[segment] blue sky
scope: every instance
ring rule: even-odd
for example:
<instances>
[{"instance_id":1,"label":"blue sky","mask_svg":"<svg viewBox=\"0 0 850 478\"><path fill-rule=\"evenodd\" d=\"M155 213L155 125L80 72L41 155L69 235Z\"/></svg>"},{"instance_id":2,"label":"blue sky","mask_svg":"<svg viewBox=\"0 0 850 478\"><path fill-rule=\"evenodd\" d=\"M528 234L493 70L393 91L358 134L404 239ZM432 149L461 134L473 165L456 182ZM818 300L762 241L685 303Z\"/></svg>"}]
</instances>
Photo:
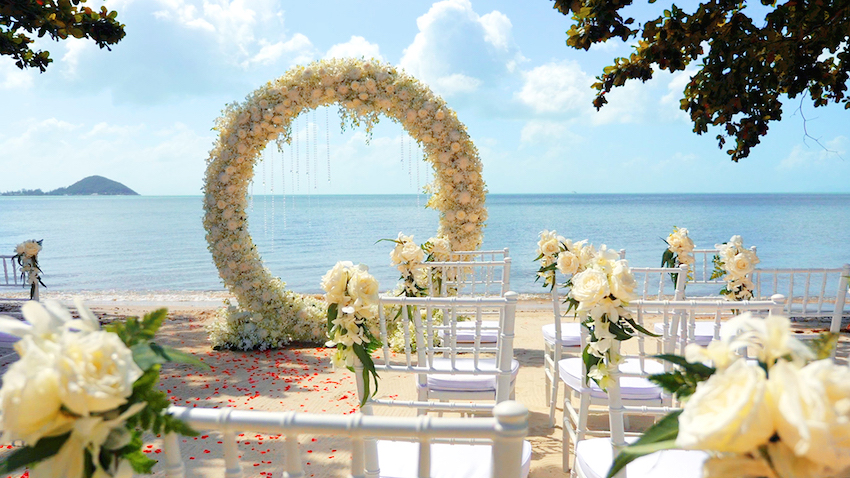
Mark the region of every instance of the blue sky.
<instances>
[{"instance_id":1,"label":"blue sky","mask_svg":"<svg viewBox=\"0 0 850 478\"><path fill-rule=\"evenodd\" d=\"M399 66L426 83L457 111L480 151L490 193L751 192L850 192L850 112L836 105L818 109L802 104L809 134L838 154L826 152L811 139L805 140L798 99L787 102L784 117L747 159L736 165L716 145L714 129L699 137L677 104L690 73L659 73L648 84L633 83L611 94L601 113L592 109L590 83L613 58L631 53L629 45L614 41L585 52L565 47L568 19L552 9L552 1L479 0L411 1L384 0L293 2L265 0L113 0L106 5L117 10L128 35L110 52L85 41L43 42L54 60L46 74L18 70L9 58L0 58L0 91L5 113L0 120L0 191L28 188L55 189L94 174L106 176L147 195L200 195L206 158L216 135L211 129L221 109L296 65L331 56L372 56ZM302 161L309 140L313 176L308 182L303 165L298 178L281 167L278 153L256 168L254 193L283 191L307 194L412 193L429 178L424 163L407 162L417 152L399 126L388 120L381 124L368 145L362 131L340 131L335 109L329 113L329 131L324 110L301 120L298 138Z\"/></svg>"}]
</instances>

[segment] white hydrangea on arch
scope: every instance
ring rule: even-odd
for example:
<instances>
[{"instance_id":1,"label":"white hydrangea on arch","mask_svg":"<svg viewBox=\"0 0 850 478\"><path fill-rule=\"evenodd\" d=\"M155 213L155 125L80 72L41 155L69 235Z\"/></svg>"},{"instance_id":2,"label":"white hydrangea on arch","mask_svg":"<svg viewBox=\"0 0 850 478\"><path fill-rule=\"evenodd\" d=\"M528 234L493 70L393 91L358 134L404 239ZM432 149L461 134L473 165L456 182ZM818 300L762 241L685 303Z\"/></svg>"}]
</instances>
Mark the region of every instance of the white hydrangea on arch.
<instances>
[{"instance_id":1,"label":"white hydrangea on arch","mask_svg":"<svg viewBox=\"0 0 850 478\"><path fill-rule=\"evenodd\" d=\"M269 142L290 143L292 136L292 121L300 114L322 106L339 105L343 124L364 125L368 133L383 114L401 125L423 148L434 169L434 177L427 206L441 212L437 235L449 240L453 250L474 250L480 246L487 212L484 206L486 192L478 153L465 128L451 109L425 85L390 65L375 60L333 59L297 67L253 92L242 104L229 104L215 126L220 135L210 154L205 179L204 221L209 249L225 285L238 300L240 308L228 307L208 329L214 347L244 349L277 347L292 341L324 342L325 338L325 308L321 301L291 292L265 267L248 231L247 214L249 185L254 175L254 165Z\"/></svg>"}]
</instances>

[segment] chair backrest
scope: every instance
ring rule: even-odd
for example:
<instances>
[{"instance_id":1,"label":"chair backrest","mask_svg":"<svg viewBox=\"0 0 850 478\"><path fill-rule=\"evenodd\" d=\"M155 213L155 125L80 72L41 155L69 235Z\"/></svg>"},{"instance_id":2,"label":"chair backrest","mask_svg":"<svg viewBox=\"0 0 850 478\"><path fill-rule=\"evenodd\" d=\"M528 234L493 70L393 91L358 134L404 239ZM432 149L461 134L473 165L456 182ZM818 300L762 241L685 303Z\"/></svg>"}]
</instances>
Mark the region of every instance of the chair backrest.
<instances>
[{"instance_id":1,"label":"chair backrest","mask_svg":"<svg viewBox=\"0 0 850 478\"><path fill-rule=\"evenodd\" d=\"M20 278L20 273L17 262L13 258L11 255L0 255L0 263L2 263L2 280L0 280L0 287L7 286L22 287L23 284Z\"/></svg>"},{"instance_id":2,"label":"chair backrest","mask_svg":"<svg viewBox=\"0 0 850 478\"><path fill-rule=\"evenodd\" d=\"M676 268L658 267L630 267L630 270L634 276L637 284L635 292L640 300L682 300L685 296L685 290L688 274L688 266L683 264Z\"/></svg>"},{"instance_id":3,"label":"chair backrest","mask_svg":"<svg viewBox=\"0 0 850 478\"><path fill-rule=\"evenodd\" d=\"M835 333L840 329L841 319L843 315L850 315L850 310L845 310L850 264L846 264L841 268L816 268L809 269L793 268L757 269L750 275L755 287L754 295L757 299L776 294L784 294L786 298L782 313L790 317L810 318L831 317Z\"/></svg>"},{"instance_id":4,"label":"chair backrest","mask_svg":"<svg viewBox=\"0 0 850 478\"><path fill-rule=\"evenodd\" d=\"M381 297L379 301L379 331L383 345L375 361L376 370L417 374L419 385L426 386L428 374L481 375L495 376L496 388L496 404L507 400L510 394L513 352L514 328L517 294L509 291L502 297L475 298L453 297ZM397 326L403 335L403 351L397 354L389 347L388 332ZM473 334L473 341L458 341L459 329L458 324L463 318L473 321L474 327L464 328L464 335ZM498 327L498 337L495 343L481 340L484 332L490 327ZM418 404L404 404L390 400L369 400L376 404L423 408ZM357 372L358 390L363 400L362 374ZM484 318L499 319L496 326L486 324ZM462 368L458 364L462 357L467 363ZM403 312L395 318L399 306ZM483 361L490 358L489 366ZM493 405L480 404L485 408ZM470 404L469 408L480 408ZM491 365L495 358L495 368Z\"/></svg>"},{"instance_id":5,"label":"chair backrest","mask_svg":"<svg viewBox=\"0 0 850 478\"><path fill-rule=\"evenodd\" d=\"M481 261L427 262L423 264L430 269L432 279L429 283L429 295L438 297L457 296L487 297L494 296L502 296L510 290L510 277L511 257L505 257L505 259Z\"/></svg>"},{"instance_id":6,"label":"chair backrest","mask_svg":"<svg viewBox=\"0 0 850 478\"><path fill-rule=\"evenodd\" d=\"M528 432L528 409L520 403L509 401L497 405L493 410L493 417L479 418L392 417L382 416L316 414L289 412L273 412L249 410L170 407L169 413L199 431L217 431L223 434L225 477L230 478L243 477L243 471L240 463L237 437L240 432L251 432L282 435L283 477L305 477L298 440L300 434L350 437L351 443L351 477L379 476L375 438L388 438L405 439L419 442L418 477L429 477L431 465L430 442L442 439L477 439L492 440L491 478L517 478L521 473L523 440ZM165 436L163 446L165 454L165 476L171 478L185 478L185 465L180 453L178 436L171 433Z\"/></svg>"},{"instance_id":7,"label":"chair backrest","mask_svg":"<svg viewBox=\"0 0 850 478\"><path fill-rule=\"evenodd\" d=\"M492 261L503 260L506 258L510 257L509 248L505 248L500 250L459 251L454 251L449 254L449 262L456 262L460 261L464 262L477 261Z\"/></svg>"},{"instance_id":8,"label":"chair backrest","mask_svg":"<svg viewBox=\"0 0 850 478\"><path fill-rule=\"evenodd\" d=\"M770 314L779 314L786 298L779 293L767 300L731 301L722 298L673 301L639 300L629 304L630 308L635 308L638 322L641 322L659 314L663 325L662 344L664 353L683 353L686 345L696 340L696 322L698 318L705 318L713 320L713 340L719 339L722 321L748 311L756 317L765 317Z\"/></svg>"},{"instance_id":9,"label":"chair backrest","mask_svg":"<svg viewBox=\"0 0 850 478\"><path fill-rule=\"evenodd\" d=\"M692 253L695 261L692 269L692 275L687 282L693 284L725 284L725 278L720 278L712 279L710 278L714 270L713 257L720 252L717 248L710 249L694 249ZM753 253L757 252L757 246L751 246L750 249Z\"/></svg>"}]
</instances>

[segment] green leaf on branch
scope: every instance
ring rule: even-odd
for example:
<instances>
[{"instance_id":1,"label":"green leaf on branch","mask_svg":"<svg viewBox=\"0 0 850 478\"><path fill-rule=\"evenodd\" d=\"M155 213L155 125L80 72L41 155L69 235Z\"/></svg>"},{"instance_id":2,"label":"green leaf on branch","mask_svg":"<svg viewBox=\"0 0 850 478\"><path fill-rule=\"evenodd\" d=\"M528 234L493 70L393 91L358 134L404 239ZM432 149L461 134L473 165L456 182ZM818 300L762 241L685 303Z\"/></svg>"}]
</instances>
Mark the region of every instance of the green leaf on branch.
<instances>
[{"instance_id":1,"label":"green leaf on branch","mask_svg":"<svg viewBox=\"0 0 850 478\"><path fill-rule=\"evenodd\" d=\"M328 305L327 318L328 316L327 322L327 326L328 332L330 335L330 332L333 327L333 321L337 319L338 313L338 303L332 303Z\"/></svg>"},{"instance_id":2,"label":"green leaf on branch","mask_svg":"<svg viewBox=\"0 0 850 478\"><path fill-rule=\"evenodd\" d=\"M651 332L639 324L632 318L624 318L624 320L630 324L634 329L645 335L657 338L662 336Z\"/></svg>"}]
</instances>

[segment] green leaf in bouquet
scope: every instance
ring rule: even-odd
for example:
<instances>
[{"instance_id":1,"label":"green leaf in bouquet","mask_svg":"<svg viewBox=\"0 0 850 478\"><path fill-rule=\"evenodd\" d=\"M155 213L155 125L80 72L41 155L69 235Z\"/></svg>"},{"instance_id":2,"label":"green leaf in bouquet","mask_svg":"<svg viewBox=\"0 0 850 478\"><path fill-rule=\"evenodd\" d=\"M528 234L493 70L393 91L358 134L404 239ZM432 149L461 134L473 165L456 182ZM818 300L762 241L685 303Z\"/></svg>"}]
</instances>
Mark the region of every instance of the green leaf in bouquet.
<instances>
[{"instance_id":1,"label":"green leaf in bouquet","mask_svg":"<svg viewBox=\"0 0 850 478\"><path fill-rule=\"evenodd\" d=\"M8 475L17 470L31 464L36 463L56 455L70 436L70 432L58 436L41 438L34 446L26 446L16 449L6 457L0 464L0 474L4 475Z\"/></svg>"},{"instance_id":2,"label":"green leaf in bouquet","mask_svg":"<svg viewBox=\"0 0 850 478\"><path fill-rule=\"evenodd\" d=\"M682 411L678 410L670 413L645 432L637 441L623 449L621 451L614 460L606 478L612 478L630 463L638 458L663 450L676 448L675 441L678 435L678 418Z\"/></svg>"},{"instance_id":3,"label":"green leaf in bouquet","mask_svg":"<svg viewBox=\"0 0 850 478\"><path fill-rule=\"evenodd\" d=\"M674 257L674 253L669 249L665 249L664 254L663 252L661 263L661 267L673 267L674 265L673 261ZM665 243L666 245L666 240Z\"/></svg>"},{"instance_id":4,"label":"green leaf in bouquet","mask_svg":"<svg viewBox=\"0 0 850 478\"><path fill-rule=\"evenodd\" d=\"M149 345L153 351L164 358L169 362L190 365L206 370L211 370L210 366L191 354L183 352L177 349L152 342Z\"/></svg>"},{"instance_id":5,"label":"green leaf in bouquet","mask_svg":"<svg viewBox=\"0 0 850 478\"><path fill-rule=\"evenodd\" d=\"M624 320L630 324L634 329L645 335L657 338L662 336L649 331L647 329L640 325L632 318L624 318Z\"/></svg>"},{"instance_id":6,"label":"green leaf in bouquet","mask_svg":"<svg viewBox=\"0 0 850 478\"><path fill-rule=\"evenodd\" d=\"M352 349L360 360L364 368L363 372L364 392L364 396L361 402L360 406L363 406L369 396L374 396L378 390L378 375L373 361L371 357L364 347L360 344L352 344ZM374 392L370 393L370 380L374 380L375 384Z\"/></svg>"},{"instance_id":7,"label":"green leaf in bouquet","mask_svg":"<svg viewBox=\"0 0 850 478\"><path fill-rule=\"evenodd\" d=\"M533 262L536 261L537 261L544 257L544 254L540 253L542 254L539 254L534 260L533 258Z\"/></svg>"},{"instance_id":8,"label":"green leaf in bouquet","mask_svg":"<svg viewBox=\"0 0 850 478\"><path fill-rule=\"evenodd\" d=\"M594 355L589 352L589 346L586 346L582 353L582 359L585 366L585 370L589 372L592 368L602 362L602 358L598 357ZM585 385L589 384L587 375L584 378Z\"/></svg>"},{"instance_id":9,"label":"green leaf in bouquet","mask_svg":"<svg viewBox=\"0 0 850 478\"><path fill-rule=\"evenodd\" d=\"M383 238L378 240L373 244L378 244L378 243L386 241L387 242L392 242L398 244L402 244L400 243L402 242L397 239L396 239Z\"/></svg>"},{"instance_id":10,"label":"green leaf in bouquet","mask_svg":"<svg viewBox=\"0 0 850 478\"><path fill-rule=\"evenodd\" d=\"M616 339L620 341L625 341L631 339L633 336L630 334L622 327L618 324L612 321L608 321L608 327L610 332L615 335Z\"/></svg>"},{"instance_id":11,"label":"green leaf in bouquet","mask_svg":"<svg viewBox=\"0 0 850 478\"><path fill-rule=\"evenodd\" d=\"M130 347L131 353L132 351L134 361L142 370L146 371L152 368L154 365L166 363L166 359L154 351L149 343L139 343Z\"/></svg>"},{"instance_id":12,"label":"green leaf in bouquet","mask_svg":"<svg viewBox=\"0 0 850 478\"><path fill-rule=\"evenodd\" d=\"M662 387L668 392L674 394L680 399L685 398L692 395L696 390L697 385L701 382L707 380L715 371L715 369L700 363L692 363L688 362L681 356L669 354L663 354L655 357L678 365L680 369L660 374L650 375L648 379Z\"/></svg>"},{"instance_id":13,"label":"green leaf in bouquet","mask_svg":"<svg viewBox=\"0 0 850 478\"><path fill-rule=\"evenodd\" d=\"M839 338L839 334L828 332L822 332L815 339L808 341L808 345L813 352L817 360L821 360L831 358L837 346Z\"/></svg>"},{"instance_id":14,"label":"green leaf in bouquet","mask_svg":"<svg viewBox=\"0 0 850 478\"><path fill-rule=\"evenodd\" d=\"M715 373L716 369L701 363L688 362L684 357L673 354L659 354L652 357L662 360L664 360L679 366L690 373L699 376L703 381Z\"/></svg>"},{"instance_id":15,"label":"green leaf in bouquet","mask_svg":"<svg viewBox=\"0 0 850 478\"><path fill-rule=\"evenodd\" d=\"M338 313L338 303L332 303L328 305L327 316L327 327L329 335L333 326L333 321L337 319Z\"/></svg>"}]
</instances>

